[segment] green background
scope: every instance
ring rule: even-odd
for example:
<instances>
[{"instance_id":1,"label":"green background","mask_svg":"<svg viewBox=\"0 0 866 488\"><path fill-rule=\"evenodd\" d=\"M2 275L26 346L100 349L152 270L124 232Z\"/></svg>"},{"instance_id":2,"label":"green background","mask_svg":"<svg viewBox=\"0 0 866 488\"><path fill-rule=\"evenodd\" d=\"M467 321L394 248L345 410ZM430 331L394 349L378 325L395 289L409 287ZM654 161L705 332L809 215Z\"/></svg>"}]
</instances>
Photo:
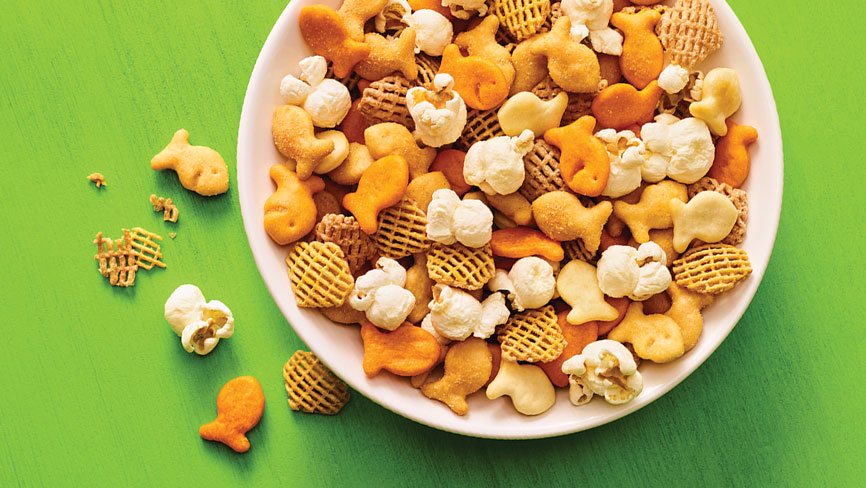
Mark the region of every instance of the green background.
<instances>
[{"instance_id":1,"label":"green background","mask_svg":"<svg viewBox=\"0 0 866 488\"><path fill-rule=\"evenodd\" d=\"M866 351L864 161L860 142L866 122L864 87L866 35L861 2L731 0L764 61L779 105L786 155L784 208L774 256L752 305L736 329L704 366L669 394L626 419L583 433L549 440L505 442L464 438L416 425L355 394L341 415L331 418L289 412L279 370L292 351L303 346L272 302L249 253L238 206L234 164L238 122L247 82L259 50L284 5L284 1L5 1L0 11L0 157L3 178L0 277L3 288L0 347L0 486L104 484L122 486L359 484L375 476L383 485L584 484L851 485L865 478L863 355ZM207 296L227 302L237 318L237 334L204 359L186 354L162 317L163 301L175 286L188 282L199 284ZM197 437L197 426L213 417L215 394L226 379L249 373L261 379L268 402L263 421L251 435L253 450L243 457ZM134 289L111 289L96 272L91 241L97 230L118 236L121 228L137 225L178 237L163 244L169 269L141 274ZM189 129L193 143L213 146L229 160L233 186L227 195L206 200L180 189L174 175L152 173L147 163L180 126ZM179 225L164 224L146 202L151 192L172 197L182 211ZM109 187L99 192L84 179L92 170L105 173Z\"/></svg>"}]
</instances>

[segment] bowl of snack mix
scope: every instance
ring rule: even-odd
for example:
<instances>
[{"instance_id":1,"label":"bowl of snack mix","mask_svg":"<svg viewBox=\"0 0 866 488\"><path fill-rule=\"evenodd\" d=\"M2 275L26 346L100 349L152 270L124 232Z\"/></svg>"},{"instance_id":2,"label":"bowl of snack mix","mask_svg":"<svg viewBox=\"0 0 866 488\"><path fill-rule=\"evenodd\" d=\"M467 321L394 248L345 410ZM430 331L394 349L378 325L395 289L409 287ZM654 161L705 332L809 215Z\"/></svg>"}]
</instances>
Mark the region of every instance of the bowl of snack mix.
<instances>
[{"instance_id":1,"label":"bowl of snack mix","mask_svg":"<svg viewBox=\"0 0 866 488\"><path fill-rule=\"evenodd\" d=\"M592 428L632 413L674 388L709 357L736 325L757 290L772 252L781 208L783 160L779 121L770 85L751 40L729 6L721 0L622 1L604 0L294 0L285 8L262 49L249 84L239 128L238 176L245 229L259 270L281 312L316 357L357 392L404 417L446 431L480 437L517 439L555 436Z\"/></svg>"}]
</instances>

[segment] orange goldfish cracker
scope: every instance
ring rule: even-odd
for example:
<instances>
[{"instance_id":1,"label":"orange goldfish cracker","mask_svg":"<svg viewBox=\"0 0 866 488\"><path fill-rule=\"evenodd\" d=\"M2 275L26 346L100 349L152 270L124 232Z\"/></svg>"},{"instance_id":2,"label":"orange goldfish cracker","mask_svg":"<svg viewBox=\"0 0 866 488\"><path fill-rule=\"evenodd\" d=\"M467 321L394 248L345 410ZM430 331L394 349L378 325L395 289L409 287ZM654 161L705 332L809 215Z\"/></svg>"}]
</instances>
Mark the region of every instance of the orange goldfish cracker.
<instances>
[{"instance_id":1,"label":"orange goldfish cracker","mask_svg":"<svg viewBox=\"0 0 866 488\"><path fill-rule=\"evenodd\" d=\"M447 405L458 415L465 415L469 409L466 399L467 396L481 389L485 384L491 375L493 363L493 357L484 340L475 337L471 337L464 341L456 343L450 347L445 357L445 372L442 378L435 382L426 384L421 387L422 393L429 398L441 401Z\"/></svg>"},{"instance_id":2,"label":"orange goldfish cracker","mask_svg":"<svg viewBox=\"0 0 866 488\"><path fill-rule=\"evenodd\" d=\"M349 76L354 66L369 56L372 48L367 44L353 39L338 13L332 9L322 5L304 6L300 12L298 22L301 35L314 53L322 56L333 63L334 75L338 78L344 78Z\"/></svg>"},{"instance_id":3,"label":"orange goldfish cracker","mask_svg":"<svg viewBox=\"0 0 866 488\"><path fill-rule=\"evenodd\" d=\"M507 98L509 91L508 82L502 70L493 62L478 56L463 56L457 44L451 44L446 47L443 55L439 73L447 73L453 76L455 82L454 89L461 96L468 107L480 110L488 110L497 107Z\"/></svg>"},{"instance_id":4,"label":"orange goldfish cracker","mask_svg":"<svg viewBox=\"0 0 866 488\"><path fill-rule=\"evenodd\" d=\"M611 24L621 30L624 36L623 51L620 57L620 65L623 76L638 89L644 89L652 80L656 80L664 67L664 54L662 45L655 33L655 27L661 19L661 15L657 10L647 9L636 13L616 12L611 18Z\"/></svg>"},{"instance_id":5,"label":"orange goldfish cracker","mask_svg":"<svg viewBox=\"0 0 866 488\"><path fill-rule=\"evenodd\" d=\"M350 143L364 143L363 134L368 126L367 119L359 110L359 106L362 100L360 97L353 102L349 111L340 124L340 129L344 134Z\"/></svg>"},{"instance_id":6,"label":"orange goldfish cracker","mask_svg":"<svg viewBox=\"0 0 866 488\"><path fill-rule=\"evenodd\" d=\"M400 202L405 192L409 178L409 169L406 161L402 156L395 155L383 157L377 160L365 171L359 182L357 191L346 195L343 199L343 207L352 213L358 222L362 231L369 235L375 233L378 227L378 214L382 210Z\"/></svg>"},{"instance_id":7,"label":"orange goldfish cracker","mask_svg":"<svg viewBox=\"0 0 866 488\"><path fill-rule=\"evenodd\" d=\"M384 370L399 376L415 376L426 372L433 368L439 360L441 347L434 336L421 328L407 322L393 331L384 331L366 321L361 325L361 335L364 347L363 368L366 375L372 378Z\"/></svg>"},{"instance_id":8,"label":"orange goldfish cracker","mask_svg":"<svg viewBox=\"0 0 866 488\"><path fill-rule=\"evenodd\" d=\"M397 39L388 39L376 33L367 33L364 38L365 42L370 48L369 56L355 65L355 72L365 79L373 81L378 80L395 72L399 72L409 80L415 80L418 74L418 70L415 60L414 54L416 31L411 28L405 28Z\"/></svg>"},{"instance_id":9,"label":"orange goldfish cracker","mask_svg":"<svg viewBox=\"0 0 866 488\"><path fill-rule=\"evenodd\" d=\"M539 364L553 384L561 389L569 386L568 376L562 372L562 363L573 356L581 353L584 347L598 339L598 327L597 322L591 321L583 324L575 325L569 323L566 318L568 314L567 312L561 312L557 314L558 322L561 328L566 341L566 346L561 355L556 359L550 362Z\"/></svg>"},{"instance_id":10,"label":"orange goldfish cracker","mask_svg":"<svg viewBox=\"0 0 866 488\"><path fill-rule=\"evenodd\" d=\"M593 116L584 116L568 126L548 130L543 136L546 142L559 148L562 153L560 159L560 169L564 182L576 193L592 197L599 196L606 186L610 171L610 161L607 151L603 142L594 136L596 121Z\"/></svg>"},{"instance_id":11,"label":"orange goldfish cracker","mask_svg":"<svg viewBox=\"0 0 866 488\"><path fill-rule=\"evenodd\" d=\"M180 129L174 135L168 146L151 160L151 169L156 170L170 169L176 171L181 184L185 188L204 196L211 196L224 193L228 190L229 180L228 169L224 159L213 149L203 146L193 146L189 144L189 133L184 129Z\"/></svg>"},{"instance_id":12,"label":"orange goldfish cracker","mask_svg":"<svg viewBox=\"0 0 866 488\"><path fill-rule=\"evenodd\" d=\"M593 93L598 90L601 79L600 66L596 55L591 49L584 45L571 39L570 33L571 21L566 15L557 20L550 32L541 35L533 42L532 49L534 53L546 56L549 75L557 85L569 92L576 93Z\"/></svg>"},{"instance_id":13,"label":"orange goldfish cracker","mask_svg":"<svg viewBox=\"0 0 866 488\"><path fill-rule=\"evenodd\" d=\"M400 155L407 161L410 180L428 172L429 168L437 153L435 149L427 147L423 148L419 147L411 133L405 126L395 123L381 123L369 127L365 132L365 141L371 156L376 160L391 155Z\"/></svg>"},{"instance_id":14,"label":"orange goldfish cracker","mask_svg":"<svg viewBox=\"0 0 866 488\"><path fill-rule=\"evenodd\" d=\"M291 105L283 105L275 109L272 121L272 132L275 145L279 152L296 163L296 170L299 178L305 180L311 176L315 168L330 155L335 148L335 141L315 138L312 118L303 108Z\"/></svg>"},{"instance_id":15,"label":"orange goldfish cracker","mask_svg":"<svg viewBox=\"0 0 866 488\"><path fill-rule=\"evenodd\" d=\"M319 176L311 176L307 181L301 181L297 174L281 164L274 164L270 170L270 176L278 188L266 201L264 207L264 228L273 241L281 245L287 245L300 239L313 230L317 221L317 207L312 195L325 189L324 181Z\"/></svg>"},{"instance_id":16,"label":"orange goldfish cracker","mask_svg":"<svg viewBox=\"0 0 866 488\"><path fill-rule=\"evenodd\" d=\"M751 161L748 147L758 140L758 131L751 126L739 125L728 119L727 123L728 133L718 141L715 151L715 158L707 176L715 179L722 183L726 183L735 188L740 188L745 182L749 174Z\"/></svg>"},{"instance_id":17,"label":"orange goldfish cracker","mask_svg":"<svg viewBox=\"0 0 866 488\"><path fill-rule=\"evenodd\" d=\"M621 131L635 125L642 125L653 121L655 110L664 91L658 86L657 81L653 80L642 90L638 91L630 84L621 83L609 86L600 92L592 103L592 112L598 121L600 128L611 128Z\"/></svg>"},{"instance_id":18,"label":"orange goldfish cracker","mask_svg":"<svg viewBox=\"0 0 866 488\"><path fill-rule=\"evenodd\" d=\"M484 58L496 64L503 71L509 90L515 78L515 69L508 49L497 43L495 37L500 25L499 19L494 15L488 15L475 27L457 35L453 42L466 51L469 55Z\"/></svg>"},{"instance_id":19,"label":"orange goldfish cracker","mask_svg":"<svg viewBox=\"0 0 866 488\"><path fill-rule=\"evenodd\" d=\"M204 440L221 442L240 454L246 452L250 449L250 442L245 434L259 423L264 409L264 394L258 381L253 376L242 376L227 382L220 390L217 397L217 418L212 422L201 426L199 433Z\"/></svg>"},{"instance_id":20,"label":"orange goldfish cracker","mask_svg":"<svg viewBox=\"0 0 866 488\"><path fill-rule=\"evenodd\" d=\"M461 197L471 190L472 186L466 183L463 174L463 166L466 154L465 152L454 149L447 149L438 153L430 167L429 170L442 172L449 182L452 190Z\"/></svg>"},{"instance_id":21,"label":"orange goldfish cracker","mask_svg":"<svg viewBox=\"0 0 866 488\"><path fill-rule=\"evenodd\" d=\"M517 259L530 256L539 256L552 261L562 261L564 257L564 252L560 242L550 238L540 231L532 228L520 226L508 229L502 229L494 231L490 243L493 255Z\"/></svg>"},{"instance_id":22,"label":"orange goldfish cracker","mask_svg":"<svg viewBox=\"0 0 866 488\"><path fill-rule=\"evenodd\" d=\"M388 0L343 0L341 7L337 11L337 12L346 30L354 41L364 41L364 26L367 21L374 17L386 7Z\"/></svg>"}]
</instances>

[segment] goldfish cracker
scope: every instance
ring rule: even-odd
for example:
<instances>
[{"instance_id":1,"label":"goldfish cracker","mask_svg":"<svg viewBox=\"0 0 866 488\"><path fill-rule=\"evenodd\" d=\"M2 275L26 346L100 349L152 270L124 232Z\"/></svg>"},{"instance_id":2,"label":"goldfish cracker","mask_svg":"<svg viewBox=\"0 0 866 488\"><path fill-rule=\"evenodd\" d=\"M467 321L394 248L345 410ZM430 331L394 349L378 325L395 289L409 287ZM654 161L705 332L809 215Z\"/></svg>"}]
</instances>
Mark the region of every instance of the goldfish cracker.
<instances>
[{"instance_id":1,"label":"goldfish cracker","mask_svg":"<svg viewBox=\"0 0 866 488\"><path fill-rule=\"evenodd\" d=\"M450 183L443 173L438 171L434 171L419 176L411 180L407 187L405 195L416 203L418 207L426 211L433 198L434 192L440 189L451 189Z\"/></svg>"},{"instance_id":2,"label":"goldfish cracker","mask_svg":"<svg viewBox=\"0 0 866 488\"><path fill-rule=\"evenodd\" d=\"M511 86L510 94L513 95L523 91L530 91L548 76L547 57L536 48L536 45L543 35L537 35L523 41L517 45L512 53L512 61L515 68L515 78Z\"/></svg>"},{"instance_id":3,"label":"goldfish cracker","mask_svg":"<svg viewBox=\"0 0 866 488\"><path fill-rule=\"evenodd\" d=\"M156 170L172 169L176 172L181 184L184 188L204 196L211 196L224 193L228 190L229 178L227 165L222 157L211 148L203 146L193 146L189 144L189 133L183 129L179 129L174 135L168 146L151 159L151 169Z\"/></svg>"},{"instance_id":4,"label":"goldfish cracker","mask_svg":"<svg viewBox=\"0 0 866 488\"><path fill-rule=\"evenodd\" d=\"M543 134L548 130L559 127L563 116L568 106L568 95L564 90L548 101L544 101L531 92L521 92L514 95L507 100L498 111L497 116L504 133L509 136L517 136L524 130L529 129L535 134Z\"/></svg>"},{"instance_id":5,"label":"goldfish cracker","mask_svg":"<svg viewBox=\"0 0 866 488\"><path fill-rule=\"evenodd\" d=\"M343 0L341 7L337 11L338 15L351 38L357 41L364 41L364 26L366 22L374 17L384 9L390 0Z\"/></svg>"},{"instance_id":6,"label":"goldfish cracker","mask_svg":"<svg viewBox=\"0 0 866 488\"><path fill-rule=\"evenodd\" d=\"M217 397L217 418L212 422L202 425L199 431L200 436L206 440L220 442L228 446L236 452L241 453L247 452L251 446L250 442L245 434L259 423L264 409L264 394L258 381L250 376L242 376L227 382L221 389Z\"/></svg>"},{"instance_id":7,"label":"goldfish cracker","mask_svg":"<svg viewBox=\"0 0 866 488\"><path fill-rule=\"evenodd\" d=\"M620 57L620 65L623 76L637 89L644 89L652 80L657 80L664 67L664 53L662 45L655 33L655 27L661 19L661 15L657 10L647 9L634 13L616 12L611 18L611 24L622 31L624 38L622 53Z\"/></svg>"},{"instance_id":8,"label":"goldfish cracker","mask_svg":"<svg viewBox=\"0 0 866 488\"><path fill-rule=\"evenodd\" d=\"M670 362L682 356L685 352L685 346L681 330L675 321L668 316L657 314L644 315L643 306L639 301L631 304L623 321L608 334L608 339L623 343L631 343L638 357L658 363L665 363Z\"/></svg>"},{"instance_id":9,"label":"goldfish cracker","mask_svg":"<svg viewBox=\"0 0 866 488\"><path fill-rule=\"evenodd\" d=\"M533 216L540 230L552 239L562 242L582 239L588 250L594 253L599 247L602 230L612 211L612 206L610 202L604 200L594 207L588 208L584 207L576 196L564 191L555 191L544 194L532 203Z\"/></svg>"},{"instance_id":10,"label":"goldfish cracker","mask_svg":"<svg viewBox=\"0 0 866 488\"><path fill-rule=\"evenodd\" d=\"M270 176L278 188L266 201L264 208L264 228L273 241L281 245L287 245L300 239L311 232L316 225L317 217L317 207L312 195L325 189L325 182L320 178L314 175L305 181L300 180L297 174L281 164L276 164L270 167Z\"/></svg>"},{"instance_id":11,"label":"goldfish cracker","mask_svg":"<svg viewBox=\"0 0 866 488\"><path fill-rule=\"evenodd\" d=\"M619 64L619 56L615 56L604 54L598 54L602 82L606 82L607 87L621 82L622 78L622 73Z\"/></svg>"},{"instance_id":12,"label":"goldfish cracker","mask_svg":"<svg viewBox=\"0 0 866 488\"><path fill-rule=\"evenodd\" d=\"M549 130L543 135L546 142L559 148L562 153L560 159L560 169L563 179L570 189L580 194L592 197L601 195L607 184L610 172L610 161L607 151L603 142L594 136L596 121L592 116L584 116L567 126Z\"/></svg>"},{"instance_id":13,"label":"goldfish cracker","mask_svg":"<svg viewBox=\"0 0 866 488\"><path fill-rule=\"evenodd\" d=\"M359 111L359 105L363 99L357 98L352 104L347 114L344 118L340 125L340 129L351 143L363 143L364 139L363 135L365 130L369 127L366 117Z\"/></svg>"},{"instance_id":14,"label":"goldfish cracker","mask_svg":"<svg viewBox=\"0 0 866 488\"><path fill-rule=\"evenodd\" d=\"M500 22L496 15L488 15L475 27L459 34L454 38L454 43L462 49L468 52L469 56L477 56L492 62L498 66L504 75L509 91L515 77L515 69L508 49L496 42L496 34L500 26Z\"/></svg>"},{"instance_id":15,"label":"goldfish cracker","mask_svg":"<svg viewBox=\"0 0 866 488\"><path fill-rule=\"evenodd\" d=\"M724 194L713 191L701 191L686 203L678 199L672 199L670 203L674 231L673 244L676 251L680 253L685 252L693 239L699 239L706 243L713 243L721 241L731 232L739 216L739 212L733 202Z\"/></svg>"},{"instance_id":16,"label":"goldfish cracker","mask_svg":"<svg viewBox=\"0 0 866 488\"><path fill-rule=\"evenodd\" d=\"M492 250L495 256L499 256L518 259L530 256L539 256L551 261L558 262L564 260L564 252L560 242L548 237L543 233L535 229L520 226L512 228L496 230L493 234L490 242Z\"/></svg>"},{"instance_id":17,"label":"goldfish cracker","mask_svg":"<svg viewBox=\"0 0 866 488\"><path fill-rule=\"evenodd\" d=\"M332 214L341 214L342 210L339 199L331 193L326 190L315 193L313 199L316 206L316 211L317 215L316 220L318 224L325 215Z\"/></svg>"},{"instance_id":18,"label":"goldfish cracker","mask_svg":"<svg viewBox=\"0 0 866 488\"><path fill-rule=\"evenodd\" d=\"M342 185L354 185L359 182L364 172L372 164L374 160L366 146L362 144L351 142L349 145L348 155L343 163L328 173L328 177L335 183Z\"/></svg>"},{"instance_id":19,"label":"goldfish cracker","mask_svg":"<svg viewBox=\"0 0 866 488\"><path fill-rule=\"evenodd\" d=\"M425 253L414 254L414 263L407 271L405 288L415 295L415 304L413 309L408 316L408 321L416 324L420 323L430 313L429 303L433 298L432 288L435 283L430 279L427 269L427 258Z\"/></svg>"},{"instance_id":20,"label":"goldfish cracker","mask_svg":"<svg viewBox=\"0 0 866 488\"><path fill-rule=\"evenodd\" d=\"M624 130L634 125L641 125L652 122L656 108L663 92L654 79L643 90L639 91L629 84L621 83L609 86L600 92L592 102L592 112L601 127L619 130Z\"/></svg>"},{"instance_id":21,"label":"goldfish cracker","mask_svg":"<svg viewBox=\"0 0 866 488\"><path fill-rule=\"evenodd\" d=\"M669 310L672 304L671 300L668 294L664 292L652 296L642 302L644 306L644 311L649 314L663 314Z\"/></svg>"},{"instance_id":22,"label":"goldfish cracker","mask_svg":"<svg viewBox=\"0 0 866 488\"><path fill-rule=\"evenodd\" d=\"M439 362L441 347L433 335L422 329L409 323L405 323L394 331L382 331L369 322L364 322L361 327L361 334L364 349L363 368L366 376L371 378L377 375L383 370L399 376L414 376L427 372Z\"/></svg>"},{"instance_id":23,"label":"goldfish cracker","mask_svg":"<svg viewBox=\"0 0 866 488\"><path fill-rule=\"evenodd\" d=\"M426 9L433 10L444 16L449 20L453 20L453 18L450 9L442 4L441 0L407 0L413 12L414 11L422 10Z\"/></svg>"},{"instance_id":24,"label":"goldfish cracker","mask_svg":"<svg viewBox=\"0 0 866 488\"><path fill-rule=\"evenodd\" d=\"M484 340L475 337L456 343L450 347L445 357L445 373L440 380L421 386L422 393L429 398L444 402L456 415L465 415L469 410L466 397L483 388L492 371L493 357Z\"/></svg>"},{"instance_id":25,"label":"goldfish cracker","mask_svg":"<svg viewBox=\"0 0 866 488\"><path fill-rule=\"evenodd\" d=\"M502 195L496 194L486 195L486 199L489 205L502 214L517 225L522 225L527 226L533 224L531 204L524 196L516 192L506 195Z\"/></svg>"},{"instance_id":26,"label":"goldfish cracker","mask_svg":"<svg viewBox=\"0 0 866 488\"><path fill-rule=\"evenodd\" d=\"M369 127L365 132L366 145L372 157L378 159L391 155L398 155L404 158L408 165L410 180L428 172L429 168L436 156L437 152L434 148L420 148L411 133L405 126L395 123L381 123Z\"/></svg>"},{"instance_id":27,"label":"goldfish cracker","mask_svg":"<svg viewBox=\"0 0 866 488\"><path fill-rule=\"evenodd\" d=\"M472 186L466 183L463 176L463 166L466 156L465 152L454 149L447 149L439 152L428 170L435 172L442 172L448 181L451 189L461 197L471 190Z\"/></svg>"},{"instance_id":28,"label":"goldfish cracker","mask_svg":"<svg viewBox=\"0 0 866 488\"><path fill-rule=\"evenodd\" d=\"M714 296L691 291L673 282L668 290L671 306L664 314L674 320L680 328L684 343L684 348L686 352L695 347L702 332L703 324L703 317L700 311L713 302Z\"/></svg>"},{"instance_id":29,"label":"goldfish cracker","mask_svg":"<svg viewBox=\"0 0 866 488\"><path fill-rule=\"evenodd\" d=\"M454 88L460 95L468 107L480 110L487 110L492 109L500 105L508 95L509 91L508 81L502 71L495 63L479 56L463 56L457 44L450 44L444 51L439 73L449 73L453 78L455 83Z\"/></svg>"},{"instance_id":30,"label":"goldfish cracker","mask_svg":"<svg viewBox=\"0 0 866 488\"><path fill-rule=\"evenodd\" d=\"M564 388L569 386L568 375L562 372L562 364L568 359L576 355L581 353L585 346L598 340L598 327L597 323L593 321L578 325L571 324L566 320L567 312L561 312L557 314L558 322L561 328L567 343L565 348L559 358L547 363L539 364L555 387Z\"/></svg>"},{"instance_id":31,"label":"goldfish cracker","mask_svg":"<svg viewBox=\"0 0 866 488\"><path fill-rule=\"evenodd\" d=\"M333 63L334 75L338 78L348 77L355 65L369 56L372 48L364 42L352 39L350 33L337 12L332 9L322 5L304 6L300 12L298 20L299 29L303 38L314 53L324 57Z\"/></svg>"},{"instance_id":32,"label":"goldfish cracker","mask_svg":"<svg viewBox=\"0 0 866 488\"><path fill-rule=\"evenodd\" d=\"M375 33L366 33L364 41L370 48L369 56L357 63L354 71L363 78L372 81L379 80L395 72L400 72L408 80L416 80L418 73L414 55L416 32L413 28L405 28L397 39L389 39Z\"/></svg>"},{"instance_id":33,"label":"goldfish cracker","mask_svg":"<svg viewBox=\"0 0 866 488\"><path fill-rule=\"evenodd\" d=\"M719 140L716 146L714 162L707 175L712 178L736 188L740 188L745 182L749 174L751 161L748 148L759 139L757 129L749 126L739 125L728 119L727 123L727 134Z\"/></svg>"},{"instance_id":34,"label":"goldfish cracker","mask_svg":"<svg viewBox=\"0 0 866 488\"><path fill-rule=\"evenodd\" d=\"M589 48L579 42L574 41L570 36L571 22L568 17L564 16L556 20L552 29L548 32L539 36L533 43L531 48L534 53L544 55L547 59L547 67L550 76L556 84L566 91L574 93L593 93L597 91L601 80L600 66L596 54Z\"/></svg>"},{"instance_id":35,"label":"goldfish cracker","mask_svg":"<svg viewBox=\"0 0 866 488\"><path fill-rule=\"evenodd\" d=\"M637 204L631 204L624 201L614 201L614 214L628 226L634 239L638 243L643 243L649 241L649 229L665 229L672 228L674 224L671 211L671 200L676 199L686 203L688 197L685 185L669 180L665 180L656 184L648 186L643 192Z\"/></svg>"},{"instance_id":36,"label":"goldfish cracker","mask_svg":"<svg viewBox=\"0 0 866 488\"><path fill-rule=\"evenodd\" d=\"M501 348L499 344L488 343L487 344L488 349L491 353L493 360L492 370L490 375L487 381L484 386L488 386L495 378L498 373L500 366L502 357L501 352Z\"/></svg>"},{"instance_id":37,"label":"goldfish cracker","mask_svg":"<svg viewBox=\"0 0 866 488\"><path fill-rule=\"evenodd\" d=\"M275 145L279 152L296 163L296 170L300 179L305 180L311 176L315 168L335 150L335 143L331 140L317 139L314 134L314 130L311 118L303 108L292 105L283 105L275 109L272 122L272 132Z\"/></svg>"},{"instance_id":38,"label":"goldfish cracker","mask_svg":"<svg viewBox=\"0 0 866 488\"><path fill-rule=\"evenodd\" d=\"M531 416L543 413L550 409L556 400L554 387L544 372L539 366L528 364L520 364L514 361L502 359L496 377L487 387L486 395L490 400L505 396L509 396L515 409L522 414Z\"/></svg>"},{"instance_id":39,"label":"goldfish cracker","mask_svg":"<svg viewBox=\"0 0 866 488\"><path fill-rule=\"evenodd\" d=\"M316 138L320 140L331 140L334 144L334 150L325 157L314 169L314 173L319 174L327 174L341 165L349 155L349 142L345 135L341 132L336 130L329 130L317 133Z\"/></svg>"},{"instance_id":40,"label":"goldfish cracker","mask_svg":"<svg viewBox=\"0 0 866 488\"><path fill-rule=\"evenodd\" d=\"M383 157L377 160L365 171L359 182L357 191L346 195L343 199L343 207L353 214L364 232L369 235L375 233L378 227L377 217L380 211L400 202L408 185L409 171L408 164L402 156L395 155Z\"/></svg>"},{"instance_id":41,"label":"goldfish cracker","mask_svg":"<svg viewBox=\"0 0 866 488\"><path fill-rule=\"evenodd\" d=\"M720 136L726 136L728 129L726 119L738 111L742 102L742 93L738 75L735 70L727 68L715 68L705 75L703 82L702 95L701 100L691 103L689 110L692 116L705 122L713 134Z\"/></svg>"},{"instance_id":42,"label":"goldfish cracker","mask_svg":"<svg viewBox=\"0 0 866 488\"><path fill-rule=\"evenodd\" d=\"M607 321L616 319L619 315L617 310L604 300L604 295L599 286L596 267L591 264L578 260L572 260L561 269L557 278L557 289L562 299L572 307L567 317L568 322L574 324L580 324L591 321Z\"/></svg>"}]
</instances>

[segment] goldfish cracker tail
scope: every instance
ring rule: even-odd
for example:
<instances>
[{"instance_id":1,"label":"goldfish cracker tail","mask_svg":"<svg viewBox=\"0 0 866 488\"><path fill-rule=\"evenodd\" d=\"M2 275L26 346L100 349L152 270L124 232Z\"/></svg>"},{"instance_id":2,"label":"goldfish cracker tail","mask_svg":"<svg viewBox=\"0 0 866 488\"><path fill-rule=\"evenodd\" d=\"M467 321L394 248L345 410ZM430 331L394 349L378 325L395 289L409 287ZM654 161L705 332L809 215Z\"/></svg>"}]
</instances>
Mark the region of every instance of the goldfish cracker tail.
<instances>
[{"instance_id":1,"label":"goldfish cracker tail","mask_svg":"<svg viewBox=\"0 0 866 488\"><path fill-rule=\"evenodd\" d=\"M218 419L217 420L201 426L199 432L201 438L205 440L219 442L226 445L236 452L241 453L247 452L251 445L249 440L244 434L237 432L229 426Z\"/></svg>"},{"instance_id":2,"label":"goldfish cracker tail","mask_svg":"<svg viewBox=\"0 0 866 488\"><path fill-rule=\"evenodd\" d=\"M184 129L180 129L175 133L170 142L163 150L152 158L150 167L154 170L173 169L179 161L178 155L182 149L189 146L189 133Z\"/></svg>"}]
</instances>

